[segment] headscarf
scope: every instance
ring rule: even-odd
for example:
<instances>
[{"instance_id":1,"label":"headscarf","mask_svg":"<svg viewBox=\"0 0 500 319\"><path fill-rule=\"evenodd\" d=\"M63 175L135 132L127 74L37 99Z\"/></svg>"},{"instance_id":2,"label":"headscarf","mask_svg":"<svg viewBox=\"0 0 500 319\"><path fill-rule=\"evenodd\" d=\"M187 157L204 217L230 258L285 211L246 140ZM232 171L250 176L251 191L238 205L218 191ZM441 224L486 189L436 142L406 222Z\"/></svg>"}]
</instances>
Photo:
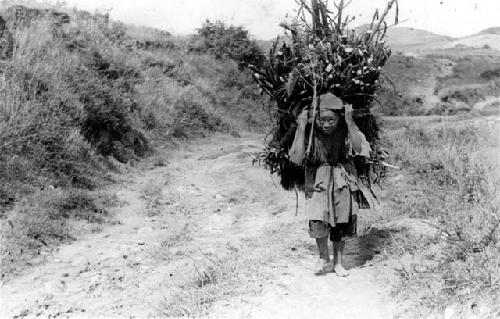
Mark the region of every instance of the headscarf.
<instances>
[{"instance_id":1,"label":"headscarf","mask_svg":"<svg viewBox=\"0 0 500 319\"><path fill-rule=\"evenodd\" d=\"M326 111L337 111L337 112L343 109L344 109L344 104L342 100L336 96L331 93L328 93L321 95L319 99L319 105L316 116L318 116L322 113ZM312 123L313 120L313 111L311 107L309 110L309 118Z\"/></svg>"},{"instance_id":2,"label":"headscarf","mask_svg":"<svg viewBox=\"0 0 500 319\"><path fill-rule=\"evenodd\" d=\"M344 108L344 104L342 100L336 96L331 93L327 93L325 94L320 96L319 110L321 114L321 112L326 110L339 111L343 109Z\"/></svg>"}]
</instances>

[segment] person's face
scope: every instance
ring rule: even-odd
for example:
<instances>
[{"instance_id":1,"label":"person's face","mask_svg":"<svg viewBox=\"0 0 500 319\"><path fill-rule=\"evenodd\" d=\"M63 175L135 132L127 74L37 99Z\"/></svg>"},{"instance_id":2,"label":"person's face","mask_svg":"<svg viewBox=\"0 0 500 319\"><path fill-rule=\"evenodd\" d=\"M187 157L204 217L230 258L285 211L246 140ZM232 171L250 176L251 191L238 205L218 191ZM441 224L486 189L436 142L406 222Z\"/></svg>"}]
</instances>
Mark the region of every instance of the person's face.
<instances>
[{"instance_id":1,"label":"person's face","mask_svg":"<svg viewBox=\"0 0 500 319\"><path fill-rule=\"evenodd\" d=\"M321 112L316 121L316 125L320 132L326 135L329 135L333 133L337 127L340 119L340 114L334 111L330 110L326 110L326 111Z\"/></svg>"}]
</instances>

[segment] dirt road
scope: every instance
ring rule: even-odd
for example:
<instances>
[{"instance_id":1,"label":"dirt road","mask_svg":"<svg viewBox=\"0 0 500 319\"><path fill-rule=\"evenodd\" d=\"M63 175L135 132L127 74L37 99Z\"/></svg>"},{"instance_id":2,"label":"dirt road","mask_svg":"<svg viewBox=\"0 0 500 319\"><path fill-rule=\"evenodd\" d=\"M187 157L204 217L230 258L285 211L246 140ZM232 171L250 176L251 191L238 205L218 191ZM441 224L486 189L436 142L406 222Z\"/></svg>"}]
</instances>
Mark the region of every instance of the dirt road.
<instances>
[{"instance_id":1,"label":"dirt road","mask_svg":"<svg viewBox=\"0 0 500 319\"><path fill-rule=\"evenodd\" d=\"M362 236L348 242L346 263L352 275L341 279L332 274L315 277L310 267L316 259L314 243L306 234L306 217L300 210L303 201L300 197L299 214L295 217L295 193L283 191L274 185L266 170L251 165L251 154L261 149L262 136L248 135L241 138L218 136L192 143L170 155L166 166L136 171L113 189L123 205L113 209L119 224L107 227L100 233L87 236L60 248L42 265L1 286L0 318L16 318L177 317L181 316L219 318L348 318L391 318L394 310L383 282L379 281L371 259L377 248L376 238ZM378 218L375 211L367 211L361 218L361 231Z\"/></svg>"}]
</instances>

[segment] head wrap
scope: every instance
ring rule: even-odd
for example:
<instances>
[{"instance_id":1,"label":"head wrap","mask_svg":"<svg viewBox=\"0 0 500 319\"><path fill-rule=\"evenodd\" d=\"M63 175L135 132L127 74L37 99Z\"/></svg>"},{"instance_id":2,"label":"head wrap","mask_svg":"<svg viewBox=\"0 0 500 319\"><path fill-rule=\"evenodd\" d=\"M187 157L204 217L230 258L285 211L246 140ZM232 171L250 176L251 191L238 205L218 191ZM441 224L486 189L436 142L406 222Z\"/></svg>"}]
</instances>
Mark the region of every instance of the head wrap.
<instances>
[{"instance_id":1,"label":"head wrap","mask_svg":"<svg viewBox=\"0 0 500 319\"><path fill-rule=\"evenodd\" d=\"M338 111L343 109L344 108L344 104L342 100L331 93L327 93L325 94L320 96L320 101L319 108L320 112L326 111L327 110Z\"/></svg>"}]
</instances>

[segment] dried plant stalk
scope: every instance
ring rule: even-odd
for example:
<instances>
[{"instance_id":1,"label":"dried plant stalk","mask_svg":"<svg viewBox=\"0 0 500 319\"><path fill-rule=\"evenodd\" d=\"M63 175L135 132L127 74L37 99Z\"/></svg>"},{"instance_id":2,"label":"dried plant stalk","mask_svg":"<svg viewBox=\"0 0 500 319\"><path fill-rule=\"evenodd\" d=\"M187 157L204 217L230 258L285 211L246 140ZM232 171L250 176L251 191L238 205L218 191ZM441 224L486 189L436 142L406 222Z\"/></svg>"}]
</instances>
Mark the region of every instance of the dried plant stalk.
<instances>
[{"instance_id":1,"label":"dried plant stalk","mask_svg":"<svg viewBox=\"0 0 500 319\"><path fill-rule=\"evenodd\" d=\"M262 68L250 66L254 72L254 77L261 89L275 101L276 126L275 134L262 158L271 171L280 174L283 182L283 168L289 168L288 159L286 155L293 141L289 138L294 135L296 117L305 108L316 108L317 97L328 92L332 93L340 98L346 103L352 104L355 111L354 120L371 145L373 151L369 162L357 167L359 174L369 183L371 173L375 173L375 180L379 179L384 173L383 163L387 154L379 144L378 125L370 110L379 86L381 71L391 52L383 40L386 34L388 26L386 19L391 11L396 8L396 24L399 10L397 0L389 0L384 11L380 15L378 10L374 13L369 29L363 32L358 32L348 27L354 18L344 13L351 1L339 0L333 3L335 10L330 11L325 0L295 0L299 7L297 22L280 24L291 36L287 39L277 38L270 51L267 62ZM289 186L294 177L283 183ZM309 152L312 134L310 131L309 144ZM313 112L313 118L317 115Z\"/></svg>"}]
</instances>

